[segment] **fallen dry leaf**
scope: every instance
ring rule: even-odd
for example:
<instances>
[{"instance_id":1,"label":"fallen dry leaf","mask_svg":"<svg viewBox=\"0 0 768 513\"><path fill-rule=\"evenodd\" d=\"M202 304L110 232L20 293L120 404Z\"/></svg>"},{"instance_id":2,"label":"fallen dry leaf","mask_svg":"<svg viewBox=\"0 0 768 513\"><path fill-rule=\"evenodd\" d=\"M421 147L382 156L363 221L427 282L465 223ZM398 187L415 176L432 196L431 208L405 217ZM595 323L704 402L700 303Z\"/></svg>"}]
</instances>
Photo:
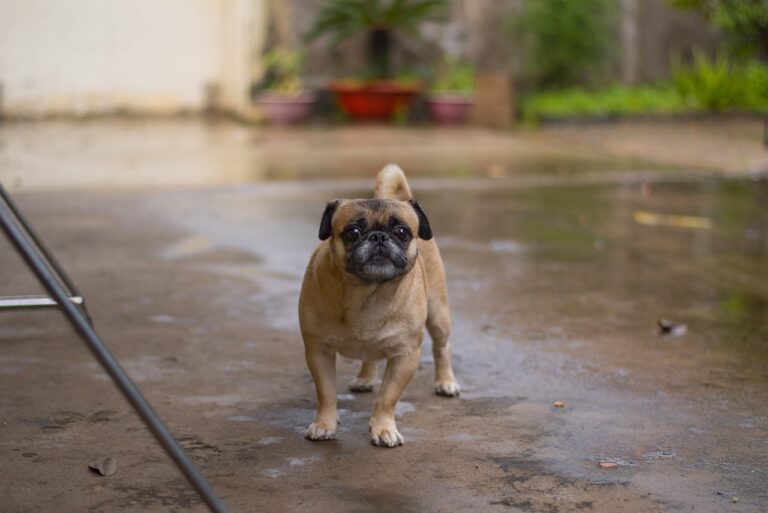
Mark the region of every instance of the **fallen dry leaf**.
<instances>
[{"instance_id":1,"label":"fallen dry leaf","mask_svg":"<svg viewBox=\"0 0 768 513\"><path fill-rule=\"evenodd\" d=\"M563 408L565 405L566 404L562 401L558 400L553 403L553 406L556 408Z\"/></svg>"},{"instance_id":2,"label":"fallen dry leaf","mask_svg":"<svg viewBox=\"0 0 768 513\"><path fill-rule=\"evenodd\" d=\"M633 218L636 223L651 226L666 226L697 229L712 229L712 221L708 218L696 216L660 214L646 211L634 211Z\"/></svg>"},{"instance_id":3,"label":"fallen dry leaf","mask_svg":"<svg viewBox=\"0 0 768 513\"><path fill-rule=\"evenodd\" d=\"M96 460L89 463L89 467L92 471L97 472L103 476L110 476L114 474L118 470L117 461L112 457L107 457L100 460Z\"/></svg>"},{"instance_id":4,"label":"fallen dry leaf","mask_svg":"<svg viewBox=\"0 0 768 513\"><path fill-rule=\"evenodd\" d=\"M662 335L668 334L678 336L684 335L687 331L687 325L683 323L680 323L665 319L659 319L657 322L660 329Z\"/></svg>"}]
</instances>

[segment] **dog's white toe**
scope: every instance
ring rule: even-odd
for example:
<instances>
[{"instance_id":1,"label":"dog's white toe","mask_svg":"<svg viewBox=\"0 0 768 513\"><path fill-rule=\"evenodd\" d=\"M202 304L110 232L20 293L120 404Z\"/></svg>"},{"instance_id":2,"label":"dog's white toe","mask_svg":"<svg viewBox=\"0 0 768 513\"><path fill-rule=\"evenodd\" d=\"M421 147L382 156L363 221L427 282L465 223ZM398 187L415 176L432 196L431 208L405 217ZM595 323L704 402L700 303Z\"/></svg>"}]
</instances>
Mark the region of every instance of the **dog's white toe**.
<instances>
[{"instance_id":1,"label":"dog's white toe","mask_svg":"<svg viewBox=\"0 0 768 513\"><path fill-rule=\"evenodd\" d=\"M458 384L454 381L449 381L447 382L436 382L435 387L435 393L438 395L448 397L455 397L460 395L460 388Z\"/></svg>"},{"instance_id":2,"label":"dog's white toe","mask_svg":"<svg viewBox=\"0 0 768 513\"><path fill-rule=\"evenodd\" d=\"M371 435L371 443L376 446L392 448L404 444L404 439L397 429L394 418L388 418L380 419L372 418L369 427Z\"/></svg>"},{"instance_id":3,"label":"dog's white toe","mask_svg":"<svg viewBox=\"0 0 768 513\"><path fill-rule=\"evenodd\" d=\"M385 429L377 434L372 434L371 440L372 444L376 446L392 448L404 444L404 437L395 429Z\"/></svg>"},{"instance_id":4,"label":"dog's white toe","mask_svg":"<svg viewBox=\"0 0 768 513\"><path fill-rule=\"evenodd\" d=\"M363 393L372 392L377 381L363 378L355 378L349 383L348 387L350 391L357 393Z\"/></svg>"},{"instance_id":5,"label":"dog's white toe","mask_svg":"<svg viewBox=\"0 0 768 513\"><path fill-rule=\"evenodd\" d=\"M313 422L306 431L305 438L309 440L316 441L332 440L335 439L336 426L331 427L319 422Z\"/></svg>"}]
</instances>

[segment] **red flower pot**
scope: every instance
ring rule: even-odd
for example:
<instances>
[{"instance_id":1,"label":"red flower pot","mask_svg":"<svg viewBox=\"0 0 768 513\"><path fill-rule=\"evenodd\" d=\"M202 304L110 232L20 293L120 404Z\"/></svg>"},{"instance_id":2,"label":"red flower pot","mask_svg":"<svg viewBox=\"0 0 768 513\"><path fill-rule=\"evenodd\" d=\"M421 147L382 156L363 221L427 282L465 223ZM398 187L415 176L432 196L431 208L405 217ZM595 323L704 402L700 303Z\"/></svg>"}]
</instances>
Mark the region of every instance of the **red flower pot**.
<instances>
[{"instance_id":1,"label":"red flower pot","mask_svg":"<svg viewBox=\"0 0 768 513\"><path fill-rule=\"evenodd\" d=\"M304 121L308 118L316 99L315 93L311 92L303 92L296 95L292 95L267 91L258 98L257 102L261 109L264 116L268 123L282 125L298 123Z\"/></svg>"},{"instance_id":2,"label":"red flower pot","mask_svg":"<svg viewBox=\"0 0 768 513\"><path fill-rule=\"evenodd\" d=\"M470 97L459 95L433 95L428 98L427 103L430 118L436 123L445 125L456 124L460 124L465 122L473 103Z\"/></svg>"},{"instance_id":3,"label":"red flower pot","mask_svg":"<svg viewBox=\"0 0 768 513\"><path fill-rule=\"evenodd\" d=\"M369 82L340 81L330 84L329 90L335 93L342 111L353 120L391 120L395 114L408 108L413 97L424 88L419 84L405 84L392 81L381 80Z\"/></svg>"}]
</instances>

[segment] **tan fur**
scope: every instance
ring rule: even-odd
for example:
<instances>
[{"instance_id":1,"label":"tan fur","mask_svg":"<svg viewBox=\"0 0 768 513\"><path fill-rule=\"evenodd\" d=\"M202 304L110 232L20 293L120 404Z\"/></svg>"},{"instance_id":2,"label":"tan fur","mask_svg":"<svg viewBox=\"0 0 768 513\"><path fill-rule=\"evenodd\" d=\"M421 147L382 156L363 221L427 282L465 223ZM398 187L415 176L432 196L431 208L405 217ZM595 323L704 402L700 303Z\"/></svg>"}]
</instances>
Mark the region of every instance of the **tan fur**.
<instances>
[{"instance_id":1,"label":"tan fur","mask_svg":"<svg viewBox=\"0 0 768 513\"><path fill-rule=\"evenodd\" d=\"M402 169L394 165L388 165L378 174L375 196L380 199L392 200L378 213L362 207L362 200L341 200L332 218L332 235L315 249L306 271L299 303L299 316L307 363L316 385L318 404L316 416L306 433L308 440L334 439L338 418L336 405L335 372L336 353L364 361L359 374L349 385L354 392L371 391L376 380L376 360L388 360L370 423L371 440L376 445L392 447L403 444L403 438L397 430L394 415L395 405L416 370L425 326L431 334L435 363L435 390L438 395L455 396L460 392L451 368L449 344L450 320L444 269L435 240L412 239L407 252L410 270L402 276L386 282L365 282L345 271L345 246L338 236L349 221L363 215L370 221L384 220L395 214L406 223L414 234L418 233L419 219L413 207L406 201L413 197Z\"/></svg>"},{"instance_id":2,"label":"tan fur","mask_svg":"<svg viewBox=\"0 0 768 513\"><path fill-rule=\"evenodd\" d=\"M392 199L404 201L413 199L412 193L404 173L400 167L394 164L389 164L382 169L378 175L374 197L381 199Z\"/></svg>"}]
</instances>

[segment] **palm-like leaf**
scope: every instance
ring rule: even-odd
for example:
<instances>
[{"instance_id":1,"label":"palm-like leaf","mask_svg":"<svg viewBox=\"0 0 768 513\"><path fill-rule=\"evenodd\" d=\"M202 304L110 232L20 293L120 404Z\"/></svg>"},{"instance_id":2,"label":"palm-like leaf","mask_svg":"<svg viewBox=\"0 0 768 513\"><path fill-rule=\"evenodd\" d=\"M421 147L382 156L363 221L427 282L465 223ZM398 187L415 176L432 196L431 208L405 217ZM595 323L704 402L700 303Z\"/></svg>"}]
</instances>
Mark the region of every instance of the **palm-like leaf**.
<instances>
[{"instance_id":1,"label":"palm-like leaf","mask_svg":"<svg viewBox=\"0 0 768 513\"><path fill-rule=\"evenodd\" d=\"M315 23L307 36L308 40L313 40L327 34L333 34L332 41L337 43L357 33L373 30L386 30L399 29L414 33L419 22L428 19L436 19L440 17L447 4L447 0L329 0L322 7Z\"/></svg>"}]
</instances>

